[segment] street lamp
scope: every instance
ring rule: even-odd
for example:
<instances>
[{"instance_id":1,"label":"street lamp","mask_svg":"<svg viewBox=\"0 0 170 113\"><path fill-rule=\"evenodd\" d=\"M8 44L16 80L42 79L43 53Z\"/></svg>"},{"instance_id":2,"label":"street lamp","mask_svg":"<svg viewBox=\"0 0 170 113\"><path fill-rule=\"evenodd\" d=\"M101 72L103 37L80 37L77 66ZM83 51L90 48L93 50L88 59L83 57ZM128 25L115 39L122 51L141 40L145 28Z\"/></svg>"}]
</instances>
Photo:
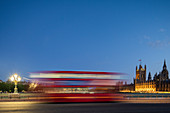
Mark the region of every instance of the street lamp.
<instances>
[{"instance_id":1,"label":"street lamp","mask_svg":"<svg viewBox=\"0 0 170 113\"><path fill-rule=\"evenodd\" d=\"M21 81L21 77L17 74L15 74L11 76L10 79L11 81L15 83L14 93L18 93L17 84L17 82Z\"/></svg>"}]
</instances>

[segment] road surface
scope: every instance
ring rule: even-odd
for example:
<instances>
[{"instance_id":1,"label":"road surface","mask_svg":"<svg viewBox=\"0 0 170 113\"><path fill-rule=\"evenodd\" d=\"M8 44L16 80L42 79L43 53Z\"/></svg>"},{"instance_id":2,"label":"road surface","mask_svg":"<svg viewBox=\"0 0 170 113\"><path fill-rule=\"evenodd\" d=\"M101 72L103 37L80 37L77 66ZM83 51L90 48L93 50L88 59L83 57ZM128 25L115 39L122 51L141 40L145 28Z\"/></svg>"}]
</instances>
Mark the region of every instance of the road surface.
<instances>
[{"instance_id":1,"label":"road surface","mask_svg":"<svg viewBox=\"0 0 170 113\"><path fill-rule=\"evenodd\" d=\"M59 104L48 104L32 102L0 102L0 113L56 113L54 112L59 113L159 113L163 112L166 113L170 113L170 104L144 104L126 103L75 103Z\"/></svg>"}]
</instances>

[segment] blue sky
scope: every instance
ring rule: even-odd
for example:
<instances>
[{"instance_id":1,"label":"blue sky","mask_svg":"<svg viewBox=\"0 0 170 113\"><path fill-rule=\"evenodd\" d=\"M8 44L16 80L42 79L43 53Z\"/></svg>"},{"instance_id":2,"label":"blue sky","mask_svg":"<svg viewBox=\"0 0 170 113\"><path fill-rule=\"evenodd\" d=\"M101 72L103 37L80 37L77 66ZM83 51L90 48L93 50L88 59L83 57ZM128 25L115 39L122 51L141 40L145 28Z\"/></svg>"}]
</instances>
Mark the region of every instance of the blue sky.
<instances>
[{"instance_id":1,"label":"blue sky","mask_svg":"<svg viewBox=\"0 0 170 113\"><path fill-rule=\"evenodd\" d=\"M135 75L135 66L139 64L139 59L142 59L142 65L147 64L147 73L150 71L152 75L162 70L163 60L166 59L168 68L169 70L170 58L170 1L162 0L109 0L48 0L41 0L15 1L1 0L0 3L0 79L7 80L10 75L14 73L18 73L23 77L28 77L28 72L46 70L88 70L121 72L128 73L130 83Z\"/></svg>"}]
</instances>

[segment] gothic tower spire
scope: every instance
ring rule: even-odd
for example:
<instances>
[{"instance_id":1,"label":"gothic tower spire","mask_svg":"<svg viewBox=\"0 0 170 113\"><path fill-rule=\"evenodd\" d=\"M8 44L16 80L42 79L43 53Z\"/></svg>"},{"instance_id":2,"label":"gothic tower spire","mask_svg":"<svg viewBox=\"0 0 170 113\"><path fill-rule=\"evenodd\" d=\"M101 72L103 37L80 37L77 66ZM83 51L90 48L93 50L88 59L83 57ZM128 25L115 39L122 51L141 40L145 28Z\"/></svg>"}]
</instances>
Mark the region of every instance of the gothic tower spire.
<instances>
[{"instance_id":1,"label":"gothic tower spire","mask_svg":"<svg viewBox=\"0 0 170 113\"><path fill-rule=\"evenodd\" d=\"M167 68L166 64L166 60L164 60L163 70L165 70Z\"/></svg>"},{"instance_id":2,"label":"gothic tower spire","mask_svg":"<svg viewBox=\"0 0 170 113\"><path fill-rule=\"evenodd\" d=\"M151 81L151 73L149 71L148 77L148 81Z\"/></svg>"}]
</instances>

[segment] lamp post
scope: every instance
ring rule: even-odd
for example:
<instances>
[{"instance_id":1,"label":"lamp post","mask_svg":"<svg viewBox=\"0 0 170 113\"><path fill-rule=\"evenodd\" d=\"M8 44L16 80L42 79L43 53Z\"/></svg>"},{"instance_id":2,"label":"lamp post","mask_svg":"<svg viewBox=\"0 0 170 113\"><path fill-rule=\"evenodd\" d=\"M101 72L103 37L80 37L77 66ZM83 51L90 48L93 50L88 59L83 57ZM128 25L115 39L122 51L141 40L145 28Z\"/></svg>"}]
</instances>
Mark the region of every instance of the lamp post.
<instances>
[{"instance_id":1,"label":"lamp post","mask_svg":"<svg viewBox=\"0 0 170 113\"><path fill-rule=\"evenodd\" d=\"M21 81L21 77L17 74L15 74L11 76L10 79L11 81L15 83L14 93L18 93L17 82Z\"/></svg>"}]
</instances>

